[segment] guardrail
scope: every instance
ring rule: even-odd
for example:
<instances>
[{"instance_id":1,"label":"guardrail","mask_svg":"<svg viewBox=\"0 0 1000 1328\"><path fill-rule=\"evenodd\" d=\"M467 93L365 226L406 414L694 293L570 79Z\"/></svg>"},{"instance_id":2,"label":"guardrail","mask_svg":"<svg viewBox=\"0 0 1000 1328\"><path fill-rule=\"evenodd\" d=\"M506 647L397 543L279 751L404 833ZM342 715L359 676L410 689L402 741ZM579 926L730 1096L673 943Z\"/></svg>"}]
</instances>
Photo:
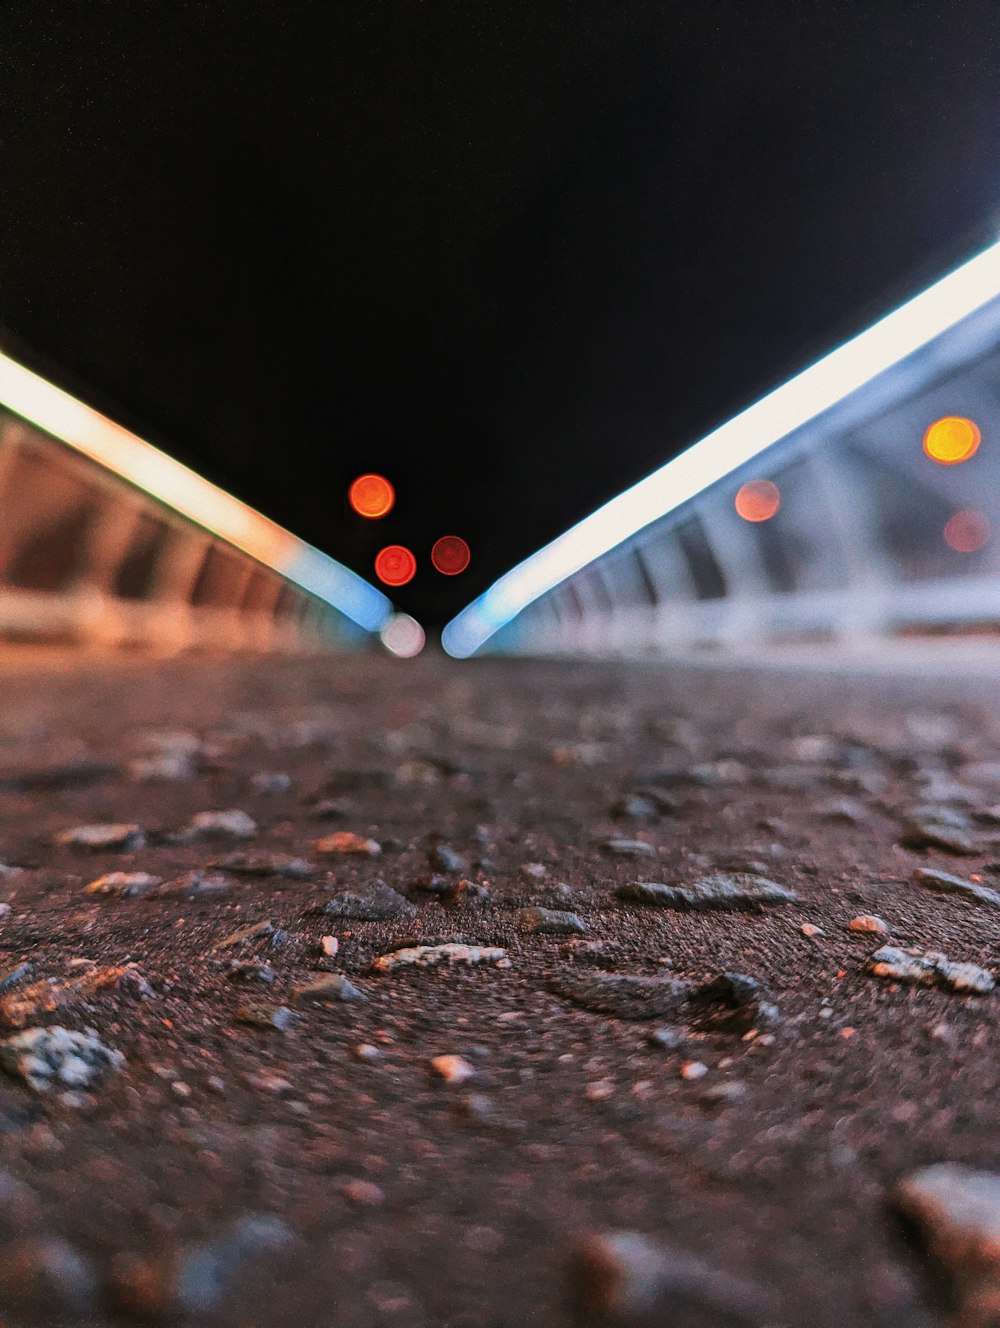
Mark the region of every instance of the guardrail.
<instances>
[{"instance_id":1,"label":"guardrail","mask_svg":"<svg viewBox=\"0 0 1000 1328\"><path fill-rule=\"evenodd\" d=\"M0 411L0 638L68 642L81 646L153 649L162 653L192 649L275 651L297 651L355 644L367 634L328 605L255 559L12 414Z\"/></svg>"},{"instance_id":2,"label":"guardrail","mask_svg":"<svg viewBox=\"0 0 1000 1328\"><path fill-rule=\"evenodd\" d=\"M804 636L854 640L972 626L1000 630L1000 247L999 241L722 425L512 569L445 627L441 643L459 658L481 649L504 654L669 655L699 645L721 649ZM740 499L753 489L769 494L764 507ZM969 446L952 446L964 431Z\"/></svg>"}]
</instances>

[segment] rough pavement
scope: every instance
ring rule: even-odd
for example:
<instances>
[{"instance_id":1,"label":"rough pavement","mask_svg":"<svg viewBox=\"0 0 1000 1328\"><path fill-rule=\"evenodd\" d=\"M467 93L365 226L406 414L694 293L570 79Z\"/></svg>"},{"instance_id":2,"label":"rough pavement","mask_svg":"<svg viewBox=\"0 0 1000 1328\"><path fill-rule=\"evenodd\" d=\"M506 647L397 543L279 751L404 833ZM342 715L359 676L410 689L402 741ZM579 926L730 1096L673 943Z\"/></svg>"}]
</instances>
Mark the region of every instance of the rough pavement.
<instances>
[{"instance_id":1,"label":"rough pavement","mask_svg":"<svg viewBox=\"0 0 1000 1328\"><path fill-rule=\"evenodd\" d=\"M564 1328L617 1323L888 1328L955 1324L956 1287L892 1200L907 1175L941 1163L996 1168L997 993L880 977L870 957L884 946L999 972L1000 717L992 684L683 668L443 660L428 655L407 663L377 657L295 660L7 661L0 711L0 1036L6 1048L0 1080L0 1320L6 1328L146 1322L310 1328Z\"/></svg>"}]
</instances>

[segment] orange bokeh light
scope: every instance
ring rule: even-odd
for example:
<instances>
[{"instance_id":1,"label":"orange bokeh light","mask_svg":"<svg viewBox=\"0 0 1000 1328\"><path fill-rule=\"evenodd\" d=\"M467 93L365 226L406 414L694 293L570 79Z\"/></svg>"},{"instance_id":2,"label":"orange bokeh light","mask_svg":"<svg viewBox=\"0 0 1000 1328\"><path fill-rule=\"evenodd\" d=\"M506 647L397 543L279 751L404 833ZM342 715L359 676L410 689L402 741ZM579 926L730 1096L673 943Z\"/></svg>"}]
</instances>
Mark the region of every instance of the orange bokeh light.
<instances>
[{"instance_id":1,"label":"orange bokeh light","mask_svg":"<svg viewBox=\"0 0 1000 1328\"><path fill-rule=\"evenodd\" d=\"M991 537L991 523L983 512L973 509L961 509L953 514L944 527L942 536L950 548L959 553L973 553L984 547Z\"/></svg>"},{"instance_id":2,"label":"orange bokeh light","mask_svg":"<svg viewBox=\"0 0 1000 1328\"><path fill-rule=\"evenodd\" d=\"M944 417L931 424L924 435L923 448L926 455L939 464L948 465L958 464L970 458L979 449L982 434L973 420L962 417Z\"/></svg>"},{"instance_id":3,"label":"orange bokeh light","mask_svg":"<svg viewBox=\"0 0 1000 1328\"><path fill-rule=\"evenodd\" d=\"M391 510L395 501L395 491L390 482L379 474L364 474L355 479L349 489L349 502L354 511L363 517L371 519L381 518Z\"/></svg>"},{"instance_id":4,"label":"orange bokeh light","mask_svg":"<svg viewBox=\"0 0 1000 1328\"><path fill-rule=\"evenodd\" d=\"M746 521L757 523L767 521L777 513L781 504L781 495L778 486L767 480L755 480L742 485L737 493L734 503L738 515Z\"/></svg>"},{"instance_id":5,"label":"orange bokeh light","mask_svg":"<svg viewBox=\"0 0 1000 1328\"><path fill-rule=\"evenodd\" d=\"M440 538L434 543L431 553L432 564L438 572L448 576L460 574L468 567L471 555L467 542L459 536L448 535Z\"/></svg>"},{"instance_id":6,"label":"orange bokeh light","mask_svg":"<svg viewBox=\"0 0 1000 1328\"><path fill-rule=\"evenodd\" d=\"M415 556L407 547L399 545L390 545L380 550L375 559L375 574L385 584L391 586L402 586L412 580L416 572L417 565Z\"/></svg>"}]
</instances>

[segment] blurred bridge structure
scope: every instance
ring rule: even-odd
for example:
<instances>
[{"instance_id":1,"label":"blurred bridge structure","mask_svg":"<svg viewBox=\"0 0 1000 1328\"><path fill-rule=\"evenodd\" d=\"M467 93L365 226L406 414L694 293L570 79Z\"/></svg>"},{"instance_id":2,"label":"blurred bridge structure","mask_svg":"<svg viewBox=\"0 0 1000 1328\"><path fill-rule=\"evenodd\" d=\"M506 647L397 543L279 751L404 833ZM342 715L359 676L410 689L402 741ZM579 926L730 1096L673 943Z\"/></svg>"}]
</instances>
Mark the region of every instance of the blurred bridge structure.
<instances>
[{"instance_id":1,"label":"blurred bridge structure","mask_svg":"<svg viewBox=\"0 0 1000 1328\"><path fill-rule=\"evenodd\" d=\"M994 245L721 427L511 571L446 627L444 648L460 658L481 649L495 653L608 657L670 656L702 649L745 651L779 642L852 642L1000 627L1000 517L1000 245Z\"/></svg>"},{"instance_id":2,"label":"blurred bridge structure","mask_svg":"<svg viewBox=\"0 0 1000 1328\"><path fill-rule=\"evenodd\" d=\"M0 639L117 649L138 648L171 654L190 649L280 651L351 648L369 642L395 621L390 601L366 581L157 449L4 354L0 356Z\"/></svg>"}]
</instances>

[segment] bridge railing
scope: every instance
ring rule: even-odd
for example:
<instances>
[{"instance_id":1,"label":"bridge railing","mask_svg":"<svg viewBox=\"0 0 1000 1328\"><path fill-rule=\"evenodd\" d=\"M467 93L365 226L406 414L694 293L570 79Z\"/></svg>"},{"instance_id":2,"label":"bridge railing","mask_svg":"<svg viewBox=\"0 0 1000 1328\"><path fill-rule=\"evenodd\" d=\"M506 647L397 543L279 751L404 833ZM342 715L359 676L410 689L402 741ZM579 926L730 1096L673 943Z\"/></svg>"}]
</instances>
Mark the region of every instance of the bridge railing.
<instances>
[{"instance_id":1,"label":"bridge railing","mask_svg":"<svg viewBox=\"0 0 1000 1328\"><path fill-rule=\"evenodd\" d=\"M81 646L151 649L165 653L190 649L288 651L354 644L362 633L328 605L263 564L14 415L0 410L0 638L71 642Z\"/></svg>"},{"instance_id":2,"label":"bridge railing","mask_svg":"<svg viewBox=\"0 0 1000 1328\"><path fill-rule=\"evenodd\" d=\"M873 392L867 413L856 400L846 418L828 415L708 488L689 502L592 561L531 602L486 647L516 653L619 655L668 654L698 646L723 649L797 638L852 639L974 626L1000 630L1000 311L991 345L977 343L975 356L940 373L915 374L892 400ZM924 447L930 429L941 419L969 420L978 432L979 445L965 460L942 464ZM772 484L779 505L767 519L747 519L737 510L743 485Z\"/></svg>"}]
</instances>

